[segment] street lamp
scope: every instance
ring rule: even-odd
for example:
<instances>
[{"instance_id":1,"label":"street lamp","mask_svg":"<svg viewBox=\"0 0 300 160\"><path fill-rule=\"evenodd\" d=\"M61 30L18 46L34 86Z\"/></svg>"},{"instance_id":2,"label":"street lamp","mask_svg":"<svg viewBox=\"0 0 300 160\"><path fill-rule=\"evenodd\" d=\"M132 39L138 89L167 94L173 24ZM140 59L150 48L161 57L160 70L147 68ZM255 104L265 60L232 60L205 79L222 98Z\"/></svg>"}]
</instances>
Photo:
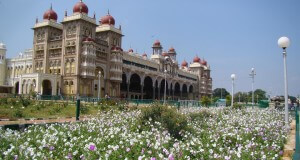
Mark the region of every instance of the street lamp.
<instances>
[{"instance_id":1,"label":"street lamp","mask_svg":"<svg viewBox=\"0 0 300 160\"><path fill-rule=\"evenodd\" d=\"M98 77L99 75L98 88L98 100L100 100L101 92L101 87L100 83L101 79L101 71L99 71Z\"/></svg>"},{"instance_id":2,"label":"street lamp","mask_svg":"<svg viewBox=\"0 0 300 160\"><path fill-rule=\"evenodd\" d=\"M282 48L283 49L283 53L284 69L284 79L285 95L285 124L287 128L288 126L288 90L287 77L287 73L286 58L287 54L286 52L286 48L289 47L290 43L290 40L286 37L282 37L278 39L278 46Z\"/></svg>"},{"instance_id":3,"label":"street lamp","mask_svg":"<svg viewBox=\"0 0 300 160\"><path fill-rule=\"evenodd\" d=\"M236 75L235 74L231 74L232 84L232 96L231 103L231 107L233 107L233 103L234 93L234 81L236 77Z\"/></svg>"},{"instance_id":4,"label":"street lamp","mask_svg":"<svg viewBox=\"0 0 300 160\"><path fill-rule=\"evenodd\" d=\"M164 106L166 102L166 80L167 70L164 70L165 79L164 90Z\"/></svg>"},{"instance_id":5,"label":"street lamp","mask_svg":"<svg viewBox=\"0 0 300 160\"><path fill-rule=\"evenodd\" d=\"M255 70L254 68L251 68L251 73L249 74L250 76L251 79L252 77L252 108L254 108L254 76L256 75Z\"/></svg>"}]
</instances>

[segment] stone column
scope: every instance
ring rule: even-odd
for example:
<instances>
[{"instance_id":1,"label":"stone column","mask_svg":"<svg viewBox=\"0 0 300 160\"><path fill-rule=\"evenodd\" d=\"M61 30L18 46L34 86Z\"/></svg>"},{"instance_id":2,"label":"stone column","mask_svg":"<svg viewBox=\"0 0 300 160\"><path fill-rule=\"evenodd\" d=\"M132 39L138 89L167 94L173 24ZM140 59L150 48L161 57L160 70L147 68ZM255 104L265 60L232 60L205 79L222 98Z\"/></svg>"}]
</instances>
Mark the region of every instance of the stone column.
<instances>
[{"instance_id":1,"label":"stone column","mask_svg":"<svg viewBox=\"0 0 300 160\"><path fill-rule=\"evenodd\" d=\"M155 93L156 89L154 85L153 88L153 98L151 99L155 100Z\"/></svg>"},{"instance_id":2,"label":"stone column","mask_svg":"<svg viewBox=\"0 0 300 160\"><path fill-rule=\"evenodd\" d=\"M141 100L143 100L143 89L144 85L141 84Z\"/></svg>"},{"instance_id":3,"label":"stone column","mask_svg":"<svg viewBox=\"0 0 300 160\"><path fill-rule=\"evenodd\" d=\"M160 100L160 87L158 87L158 100Z\"/></svg>"},{"instance_id":4,"label":"stone column","mask_svg":"<svg viewBox=\"0 0 300 160\"><path fill-rule=\"evenodd\" d=\"M130 85L127 81L127 99L131 98L130 97L129 94L129 89Z\"/></svg>"},{"instance_id":5,"label":"stone column","mask_svg":"<svg viewBox=\"0 0 300 160\"><path fill-rule=\"evenodd\" d=\"M182 99L182 90L180 90L180 99Z\"/></svg>"}]
</instances>

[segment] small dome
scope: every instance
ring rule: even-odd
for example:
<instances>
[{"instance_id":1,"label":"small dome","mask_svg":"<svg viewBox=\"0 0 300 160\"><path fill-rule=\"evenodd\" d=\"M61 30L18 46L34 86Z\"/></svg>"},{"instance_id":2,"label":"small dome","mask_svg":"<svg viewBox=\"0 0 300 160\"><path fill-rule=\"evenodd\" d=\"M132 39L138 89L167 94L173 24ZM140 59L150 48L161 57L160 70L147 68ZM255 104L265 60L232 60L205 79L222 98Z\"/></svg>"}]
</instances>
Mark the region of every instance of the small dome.
<instances>
[{"instance_id":1,"label":"small dome","mask_svg":"<svg viewBox=\"0 0 300 160\"><path fill-rule=\"evenodd\" d=\"M172 46L169 50L169 52L175 52L175 50Z\"/></svg>"},{"instance_id":2,"label":"small dome","mask_svg":"<svg viewBox=\"0 0 300 160\"><path fill-rule=\"evenodd\" d=\"M88 9L87 5L82 2L82 0L78 1L80 2L77 2L73 8L73 13L84 13L88 14Z\"/></svg>"},{"instance_id":3,"label":"small dome","mask_svg":"<svg viewBox=\"0 0 300 160\"><path fill-rule=\"evenodd\" d=\"M142 54L143 57L147 57L147 54L145 53Z\"/></svg>"},{"instance_id":4,"label":"small dome","mask_svg":"<svg viewBox=\"0 0 300 160\"><path fill-rule=\"evenodd\" d=\"M193 62L200 63L201 59L197 56L195 58L194 56Z\"/></svg>"},{"instance_id":5,"label":"small dome","mask_svg":"<svg viewBox=\"0 0 300 160\"><path fill-rule=\"evenodd\" d=\"M6 49L6 45L0 42L0 49Z\"/></svg>"},{"instance_id":6,"label":"small dome","mask_svg":"<svg viewBox=\"0 0 300 160\"><path fill-rule=\"evenodd\" d=\"M207 65L207 61L206 60L202 60L201 63L201 64L206 66Z\"/></svg>"},{"instance_id":7,"label":"small dome","mask_svg":"<svg viewBox=\"0 0 300 160\"><path fill-rule=\"evenodd\" d=\"M162 56L166 57L164 56L168 56L170 55L166 52L164 52L163 51Z\"/></svg>"},{"instance_id":8,"label":"small dome","mask_svg":"<svg viewBox=\"0 0 300 160\"><path fill-rule=\"evenodd\" d=\"M50 9L45 12L43 16L43 19L46 20L52 20L57 21L57 19L58 17L56 12L52 9L52 4L50 8Z\"/></svg>"},{"instance_id":9,"label":"small dome","mask_svg":"<svg viewBox=\"0 0 300 160\"><path fill-rule=\"evenodd\" d=\"M134 52L132 48L131 47L128 51L128 52L133 53Z\"/></svg>"},{"instance_id":10,"label":"small dome","mask_svg":"<svg viewBox=\"0 0 300 160\"><path fill-rule=\"evenodd\" d=\"M181 65L183 67L187 67L188 65L188 63L184 60Z\"/></svg>"},{"instance_id":11,"label":"small dome","mask_svg":"<svg viewBox=\"0 0 300 160\"><path fill-rule=\"evenodd\" d=\"M159 40L156 40L153 45L154 46L160 46L161 45Z\"/></svg>"},{"instance_id":12,"label":"small dome","mask_svg":"<svg viewBox=\"0 0 300 160\"><path fill-rule=\"evenodd\" d=\"M109 11L107 15L102 17L99 22L101 23L99 24L101 24L115 25L115 20L109 13Z\"/></svg>"}]
</instances>

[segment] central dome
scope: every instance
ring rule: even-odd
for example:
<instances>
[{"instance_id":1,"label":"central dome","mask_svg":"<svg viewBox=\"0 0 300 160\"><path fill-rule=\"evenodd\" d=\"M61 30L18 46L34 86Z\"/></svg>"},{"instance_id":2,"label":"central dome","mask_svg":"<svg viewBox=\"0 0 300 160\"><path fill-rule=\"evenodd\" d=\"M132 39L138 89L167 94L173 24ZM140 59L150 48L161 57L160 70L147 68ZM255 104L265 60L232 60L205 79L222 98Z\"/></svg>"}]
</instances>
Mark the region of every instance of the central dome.
<instances>
[{"instance_id":1,"label":"central dome","mask_svg":"<svg viewBox=\"0 0 300 160\"><path fill-rule=\"evenodd\" d=\"M46 20L52 20L57 21L58 15L57 17L57 13L53 10L52 9L52 4L50 8L50 9L45 12L43 16L43 19Z\"/></svg>"},{"instance_id":2,"label":"central dome","mask_svg":"<svg viewBox=\"0 0 300 160\"><path fill-rule=\"evenodd\" d=\"M100 23L102 24L115 25L115 20L109 13L105 16L104 16L100 19Z\"/></svg>"},{"instance_id":3,"label":"central dome","mask_svg":"<svg viewBox=\"0 0 300 160\"><path fill-rule=\"evenodd\" d=\"M195 58L194 56L193 62L198 63L200 63L201 59L197 56Z\"/></svg>"},{"instance_id":4,"label":"central dome","mask_svg":"<svg viewBox=\"0 0 300 160\"><path fill-rule=\"evenodd\" d=\"M78 1L80 2L77 2L73 8L73 13L84 13L88 14L88 9L87 5L82 2L82 0Z\"/></svg>"}]
</instances>

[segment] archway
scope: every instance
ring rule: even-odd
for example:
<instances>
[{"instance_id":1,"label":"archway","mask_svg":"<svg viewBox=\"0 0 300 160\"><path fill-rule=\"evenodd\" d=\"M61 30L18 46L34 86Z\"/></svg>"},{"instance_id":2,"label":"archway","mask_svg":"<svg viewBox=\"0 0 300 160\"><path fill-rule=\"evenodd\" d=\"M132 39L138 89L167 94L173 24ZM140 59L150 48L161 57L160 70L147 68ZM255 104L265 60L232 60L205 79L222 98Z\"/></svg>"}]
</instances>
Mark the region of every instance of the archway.
<instances>
[{"instance_id":1,"label":"archway","mask_svg":"<svg viewBox=\"0 0 300 160\"><path fill-rule=\"evenodd\" d=\"M105 88L104 85L105 87L104 81L105 73L104 69L98 66L97 66L95 70L95 74L96 78L94 81L94 97L98 97L99 89L101 90L100 97L101 98L102 96L103 98L106 93L103 92L105 92ZM100 79L100 87L99 84L99 72L101 72Z\"/></svg>"},{"instance_id":2,"label":"archway","mask_svg":"<svg viewBox=\"0 0 300 160\"><path fill-rule=\"evenodd\" d=\"M164 95L165 85L165 80L164 78L161 82L160 87L160 93L161 99L164 99ZM167 100L168 88L168 83L166 80L166 98Z\"/></svg>"},{"instance_id":3,"label":"archway","mask_svg":"<svg viewBox=\"0 0 300 160\"><path fill-rule=\"evenodd\" d=\"M43 91L42 94L43 95L52 95L52 90L51 81L49 80L43 80L42 85L43 90L41 91Z\"/></svg>"},{"instance_id":4,"label":"archway","mask_svg":"<svg viewBox=\"0 0 300 160\"><path fill-rule=\"evenodd\" d=\"M174 94L177 98L180 97L180 86L178 82L176 82L175 85Z\"/></svg>"},{"instance_id":5,"label":"archway","mask_svg":"<svg viewBox=\"0 0 300 160\"><path fill-rule=\"evenodd\" d=\"M141 91L141 87L140 83L141 85L141 80L139 75L137 74L132 74L130 79L130 83L129 92L134 93L138 93L139 95ZM138 96L134 97L137 98L137 97Z\"/></svg>"},{"instance_id":6,"label":"archway","mask_svg":"<svg viewBox=\"0 0 300 160\"><path fill-rule=\"evenodd\" d=\"M121 98L127 98L128 97L127 92L127 78L125 73L123 73L122 76L122 83L120 84Z\"/></svg>"},{"instance_id":7,"label":"archway","mask_svg":"<svg viewBox=\"0 0 300 160\"><path fill-rule=\"evenodd\" d=\"M187 99L188 98L187 85L185 84L183 84L182 89L182 97L183 99Z\"/></svg>"},{"instance_id":8,"label":"archway","mask_svg":"<svg viewBox=\"0 0 300 160\"><path fill-rule=\"evenodd\" d=\"M143 90L144 94L143 99L152 99L153 97L153 89L152 85L153 83L151 77L147 76L146 78L145 76L144 82L144 86Z\"/></svg>"},{"instance_id":9,"label":"archway","mask_svg":"<svg viewBox=\"0 0 300 160\"><path fill-rule=\"evenodd\" d=\"M16 82L15 85L15 94L19 94L19 82Z\"/></svg>"}]
</instances>

